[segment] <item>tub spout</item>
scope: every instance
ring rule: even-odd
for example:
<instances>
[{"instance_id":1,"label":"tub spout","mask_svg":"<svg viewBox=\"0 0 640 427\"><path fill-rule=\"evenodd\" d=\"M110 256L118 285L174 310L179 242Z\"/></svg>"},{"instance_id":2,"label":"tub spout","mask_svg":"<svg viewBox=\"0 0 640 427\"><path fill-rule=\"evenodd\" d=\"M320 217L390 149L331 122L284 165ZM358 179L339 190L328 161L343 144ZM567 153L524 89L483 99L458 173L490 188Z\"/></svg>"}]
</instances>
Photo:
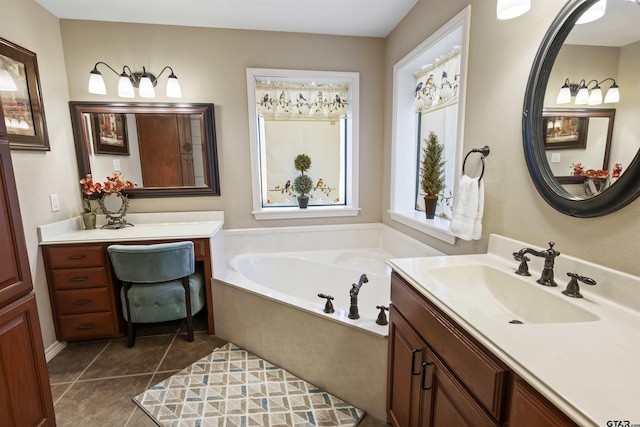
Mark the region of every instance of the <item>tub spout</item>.
<instances>
[{"instance_id":1,"label":"tub spout","mask_svg":"<svg viewBox=\"0 0 640 427\"><path fill-rule=\"evenodd\" d=\"M353 283L350 292L350 308L348 318L353 319L360 319L357 303L358 296L360 288L363 284L368 282L368 278L367 278L366 274L362 274L357 284Z\"/></svg>"}]
</instances>

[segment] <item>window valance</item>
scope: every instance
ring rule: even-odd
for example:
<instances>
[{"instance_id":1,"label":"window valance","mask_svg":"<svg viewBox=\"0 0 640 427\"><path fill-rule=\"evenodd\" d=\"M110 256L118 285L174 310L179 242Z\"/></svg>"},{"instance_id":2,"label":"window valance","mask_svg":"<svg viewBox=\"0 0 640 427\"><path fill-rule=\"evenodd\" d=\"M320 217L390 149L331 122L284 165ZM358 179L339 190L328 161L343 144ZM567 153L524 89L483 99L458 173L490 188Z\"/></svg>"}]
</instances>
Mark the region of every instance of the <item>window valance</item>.
<instances>
[{"instance_id":1,"label":"window valance","mask_svg":"<svg viewBox=\"0 0 640 427\"><path fill-rule=\"evenodd\" d=\"M293 120L297 119L308 120L336 120L349 115L348 90L348 85L321 84L303 84L284 82L256 82L257 111L259 116L269 120Z\"/></svg>"},{"instance_id":2,"label":"window valance","mask_svg":"<svg viewBox=\"0 0 640 427\"><path fill-rule=\"evenodd\" d=\"M415 74L416 85L415 88L415 107L417 112L427 113L430 110L445 104L449 105L457 103L460 75L460 66L461 52L460 47L456 47L450 52Z\"/></svg>"}]
</instances>

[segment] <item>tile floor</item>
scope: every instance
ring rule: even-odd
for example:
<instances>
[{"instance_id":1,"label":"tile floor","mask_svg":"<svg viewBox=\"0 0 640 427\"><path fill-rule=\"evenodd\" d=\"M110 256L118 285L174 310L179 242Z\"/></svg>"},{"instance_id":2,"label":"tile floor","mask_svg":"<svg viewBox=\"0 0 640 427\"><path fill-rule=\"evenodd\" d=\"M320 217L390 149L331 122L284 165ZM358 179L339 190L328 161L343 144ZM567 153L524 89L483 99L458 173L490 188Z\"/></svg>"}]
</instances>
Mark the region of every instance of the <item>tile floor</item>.
<instances>
[{"instance_id":1,"label":"tile floor","mask_svg":"<svg viewBox=\"0 0 640 427\"><path fill-rule=\"evenodd\" d=\"M206 313L201 312L194 317L195 341L191 343L187 342L186 325L181 321L149 325L139 325L135 346L128 350L125 339L121 339L70 344L48 363L49 374L55 409L57 427L69 426L98 427L108 426L151 427L157 426L131 399L138 394L210 353L216 348L226 343L223 339L206 334ZM381 427L387 425L370 416L366 416L358 427Z\"/></svg>"}]
</instances>

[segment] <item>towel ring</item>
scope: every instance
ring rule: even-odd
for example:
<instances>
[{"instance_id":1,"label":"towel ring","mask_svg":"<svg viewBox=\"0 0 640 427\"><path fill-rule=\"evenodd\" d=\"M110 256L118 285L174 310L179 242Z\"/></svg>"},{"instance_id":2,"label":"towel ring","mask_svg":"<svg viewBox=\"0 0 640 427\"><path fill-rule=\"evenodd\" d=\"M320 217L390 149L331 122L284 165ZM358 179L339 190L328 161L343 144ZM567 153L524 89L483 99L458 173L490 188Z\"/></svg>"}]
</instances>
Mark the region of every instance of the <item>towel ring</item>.
<instances>
[{"instance_id":1,"label":"towel ring","mask_svg":"<svg viewBox=\"0 0 640 427\"><path fill-rule=\"evenodd\" d=\"M475 148L468 152L464 158L462 170L463 174L465 174L465 167L467 159L471 153L481 153L482 169L481 173L478 179L480 181L482 178L484 174L485 168L485 164L484 159L489 155L490 151L490 149L488 145L483 146L485 147L479 148Z\"/></svg>"}]
</instances>

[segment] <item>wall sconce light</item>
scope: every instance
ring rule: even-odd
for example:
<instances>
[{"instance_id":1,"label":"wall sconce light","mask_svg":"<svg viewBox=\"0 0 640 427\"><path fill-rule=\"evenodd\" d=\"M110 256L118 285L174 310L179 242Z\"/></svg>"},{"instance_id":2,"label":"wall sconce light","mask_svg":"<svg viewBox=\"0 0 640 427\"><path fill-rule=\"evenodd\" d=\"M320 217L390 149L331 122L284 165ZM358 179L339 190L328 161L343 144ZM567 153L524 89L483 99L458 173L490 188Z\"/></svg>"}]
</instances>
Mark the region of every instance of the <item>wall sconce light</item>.
<instances>
[{"instance_id":1,"label":"wall sconce light","mask_svg":"<svg viewBox=\"0 0 640 427\"><path fill-rule=\"evenodd\" d=\"M576 22L577 25L589 23L601 18L605 14L606 10L606 0L600 0L594 4L580 16L580 17Z\"/></svg>"},{"instance_id":2,"label":"wall sconce light","mask_svg":"<svg viewBox=\"0 0 640 427\"><path fill-rule=\"evenodd\" d=\"M497 15L498 19L502 20L506 20L514 18L524 14L530 9L531 5L531 0L497 0Z\"/></svg>"},{"instance_id":3,"label":"wall sconce light","mask_svg":"<svg viewBox=\"0 0 640 427\"><path fill-rule=\"evenodd\" d=\"M90 74L89 84L88 88L89 92L95 94L106 95L106 88L102 75L97 69L98 64L103 64L116 74L120 76L118 86L118 96L125 98L133 98L135 95L134 88L138 88L140 96L146 98L155 98L155 92L154 88L157 84L159 77L163 74L165 70L169 69L171 74L168 77L166 91L166 97L178 98L182 98L181 89L177 77L170 66L165 66L157 77L152 74L147 72L144 66L142 72L132 72L129 66L125 65L121 73L119 73L106 63L102 62L97 62Z\"/></svg>"},{"instance_id":4,"label":"wall sconce light","mask_svg":"<svg viewBox=\"0 0 640 427\"><path fill-rule=\"evenodd\" d=\"M609 80L613 82L604 98L604 103L614 103L619 102L620 98L619 90L618 86L613 78L607 78L601 81L592 80L587 83L584 79L578 84L569 83L569 79L566 79L558 94L556 101L557 104L563 104L571 102L571 97L575 96L575 105L599 105L603 103L600 85ZM595 84L590 90L588 86L595 81Z\"/></svg>"}]
</instances>

